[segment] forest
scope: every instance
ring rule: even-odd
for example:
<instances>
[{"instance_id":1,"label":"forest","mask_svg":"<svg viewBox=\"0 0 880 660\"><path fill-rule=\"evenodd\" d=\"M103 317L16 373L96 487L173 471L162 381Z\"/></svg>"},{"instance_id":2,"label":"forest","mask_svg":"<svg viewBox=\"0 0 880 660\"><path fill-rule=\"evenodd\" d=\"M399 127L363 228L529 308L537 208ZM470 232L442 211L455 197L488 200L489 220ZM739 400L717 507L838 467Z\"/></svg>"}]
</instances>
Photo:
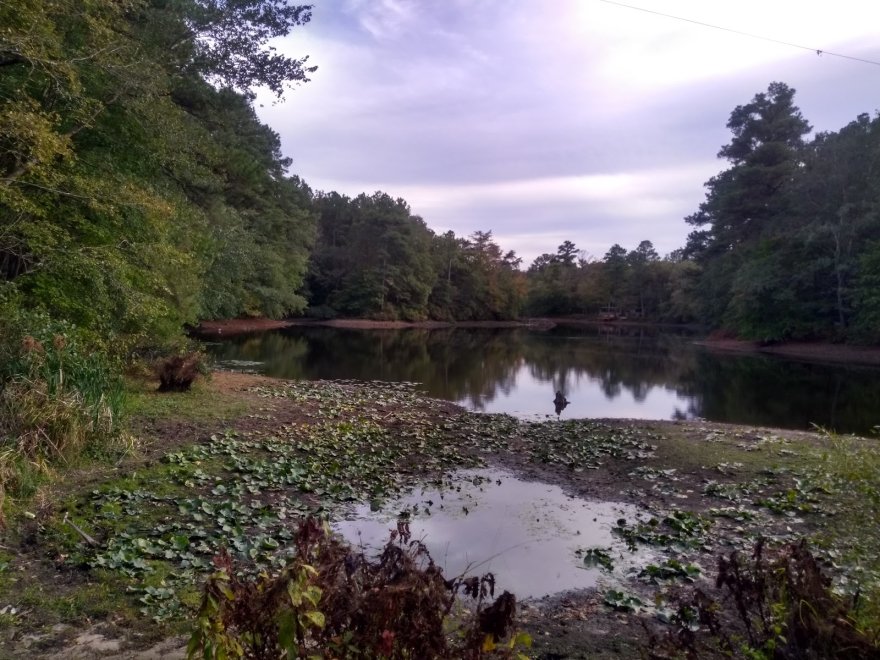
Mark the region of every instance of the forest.
<instances>
[{"instance_id":1,"label":"forest","mask_svg":"<svg viewBox=\"0 0 880 660\"><path fill-rule=\"evenodd\" d=\"M314 190L291 170L291 159L281 153L279 136L254 113L255 89L267 89L280 98L309 81L317 66L279 53L269 43L310 21L310 6L289 6L280 0L191 1L137 0L44 3L22 0L0 6L0 22L7 27L0 44L0 299L5 337L19 337L56 323L75 328L85 342L119 354L158 349L178 342L183 328L200 320L245 316L467 321L566 315L699 324L738 337L768 341L803 339L868 343L880 341L880 190L874 173L880 160L880 118L863 114L839 131L815 134L795 104L795 90L777 81L729 115L730 142L718 152L727 167L706 183L706 200L685 221L694 228L685 246L661 258L649 239L629 248L614 244L600 260L586 257L571 240L528 265L498 244L489 228L464 236L436 232L401 199L380 191L351 196Z\"/></svg>"}]
</instances>

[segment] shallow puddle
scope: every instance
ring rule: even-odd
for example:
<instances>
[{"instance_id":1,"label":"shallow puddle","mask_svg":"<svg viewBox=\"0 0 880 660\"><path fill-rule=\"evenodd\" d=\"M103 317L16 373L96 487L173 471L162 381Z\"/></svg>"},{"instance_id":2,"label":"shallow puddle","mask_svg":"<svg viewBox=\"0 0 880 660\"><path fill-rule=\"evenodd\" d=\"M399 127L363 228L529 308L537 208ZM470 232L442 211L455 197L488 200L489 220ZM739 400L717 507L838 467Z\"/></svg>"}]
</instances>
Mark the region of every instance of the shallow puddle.
<instances>
[{"instance_id":1,"label":"shallow puddle","mask_svg":"<svg viewBox=\"0 0 880 660\"><path fill-rule=\"evenodd\" d=\"M567 496L558 486L520 480L505 470L485 469L458 471L443 489L431 488L417 489L405 497L383 503L380 511L364 505L349 511L345 519L332 526L350 542L363 545L369 550L380 548L387 540L400 514L408 514L413 538L424 541L436 563L444 569L444 575L450 577L465 573L478 575L491 571L496 577L496 590L508 589L521 599L539 597L567 590L595 586L602 573L598 568L586 566L576 551L598 546L609 549L616 568L630 566L635 558L610 532L619 518L632 518L638 513L637 507L615 503L587 501Z\"/></svg>"}]
</instances>

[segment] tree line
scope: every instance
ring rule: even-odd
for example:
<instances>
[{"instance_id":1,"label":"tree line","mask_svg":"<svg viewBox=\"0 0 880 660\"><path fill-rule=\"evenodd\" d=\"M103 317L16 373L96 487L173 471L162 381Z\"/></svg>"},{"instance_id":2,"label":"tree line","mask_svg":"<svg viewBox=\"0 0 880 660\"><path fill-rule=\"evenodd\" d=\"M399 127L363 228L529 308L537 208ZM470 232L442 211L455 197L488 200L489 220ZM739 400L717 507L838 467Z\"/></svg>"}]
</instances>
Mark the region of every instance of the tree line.
<instances>
[{"instance_id":1,"label":"tree line","mask_svg":"<svg viewBox=\"0 0 880 660\"><path fill-rule=\"evenodd\" d=\"M313 317L362 316L384 319L482 320L542 316L580 315L596 318L695 323L739 337L767 341L810 339L874 343L880 340L880 185L875 173L880 165L880 116L861 115L838 132L822 132L807 140L811 127L794 103L794 90L782 83L774 84L732 112L727 125L733 138L718 154L729 166L706 183L707 199L685 221L694 228L684 246L661 258L648 239L629 249L615 243L600 260L588 258L572 241L565 241L554 253L542 254L525 270L515 253L502 251L490 232L478 231L467 238L434 234L403 200L394 200L382 193L352 199L333 193L315 195L313 207L318 219L317 239L310 258L303 292Z\"/></svg>"},{"instance_id":2,"label":"tree line","mask_svg":"<svg viewBox=\"0 0 880 660\"><path fill-rule=\"evenodd\" d=\"M310 302L309 314L320 317L350 316L390 320L495 320L515 318L520 312L525 291L525 276L519 269L521 261L512 251L504 253L493 238L491 231L477 231L465 238L449 232L439 235L430 230L421 218L413 215L407 203L381 192L350 198L334 192L316 194L314 202L318 217L318 234L307 272L305 291Z\"/></svg>"},{"instance_id":3,"label":"tree line","mask_svg":"<svg viewBox=\"0 0 880 660\"><path fill-rule=\"evenodd\" d=\"M310 189L299 179L286 173L290 160L282 157L278 135L256 119L253 90L262 87L279 96L288 88L307 81L314 69L307 61L278 54L268 43L311 19L309 6L289 6L282 0L56 0L15 0L0 4L0 244L0 302L4 319L40 312L70 322L97 337L139 346L179 336L183 324L205 318L255 314L278 316L301 311L307 302L299 293L316 227Z\"/></svg>"},{"instance_id":4,"label":"tree line","mask_svg":"<svg viewBox=\"0 0 880 660\"><path fill-rule=\"evenodd\" d=\"M683 254L697 266L692 282L696 317L711 327L724 328L740 336L769 341L804 338L880 342L880 178L880 116L861 115L837 132L821 132L808 142L805 138L812 129L793 102L795 91L783 83L772 83L767 90L733 111L727 125L734 137L719 153L731 166L707 182L707 199L687 221L693 227Z\"/></svg>"},{"instance_id":5,"label":"tree line","mask_svg":"<svg viewBox=\"0 0 880 660\"><path fill-rule=\"evenodd\" d=\"M729 166L707 182L707 198L687 221L694 229L684 247L661 258L648 239L628 248L614 244L601 259L589 259L569 240L524 268L519 256L500 247L489 229L464 236L433 232L405 201L381 192L350 197L334 192L316 192L290 171L277 134L257 119L253 106L257 87L281 96L292 87L307 82L316 67L274 51L270 41L311 20L310 7L288 5L282 0L120 0L110 3L97 0L15 0L0 9L0 216L0 307L6 320L42 313L131 347L161 344L197 320L245 315L335 317L416 320L502 320L526 316L571 315L699 323L740 336L768 341L803 338L880 342L880 227L876 170L880 156L880 118L862 114L840 131L815 134L794 103L794 90L778 82L733 111L727 124L733 138L718 154Z\"/></svg>"}]
</instances>

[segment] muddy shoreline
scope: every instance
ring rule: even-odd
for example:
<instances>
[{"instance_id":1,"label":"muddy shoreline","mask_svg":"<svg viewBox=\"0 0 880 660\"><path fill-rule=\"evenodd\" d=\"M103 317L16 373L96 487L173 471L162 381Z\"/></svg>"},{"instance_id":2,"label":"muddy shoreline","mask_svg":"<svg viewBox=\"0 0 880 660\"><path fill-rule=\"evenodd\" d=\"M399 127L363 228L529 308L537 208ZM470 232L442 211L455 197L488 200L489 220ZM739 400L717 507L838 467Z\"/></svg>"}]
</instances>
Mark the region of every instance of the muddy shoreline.
<instances>
[{"instance_id":1,"label":"muddy shoreline","mask_svg":"<svg viewBox=\"0 0 880 660\"><path fill-rule=\"evenodd\" d=\"M841 509L824 490L807 490L819 457L831 448L828 437L817 434L696 421L582 420L522 422L506 416L473 414L447 402L427 398L403 386L338 381L298 383L232 372L217 372L191 395L146 395L146 407L132 419L132 430L141 440L141 454L115 469L59 483L38 516L41 530L60 529L62 516L68 513L103 544L123 544L127 552L138 552L119 532L150 539L154 531L135 508L122 521L117 507L94 512L94 493L122 488L136 501L151 502L149 492L162 483L164 497L193 497L187 481L194 477L227 483L237 473L224 471L210 447L233 441L240 465L256 466L259 462L241 462L261 443L289 446L289 452L339 451L332 430L374 419L370 448L390 452L386 485L414 484L471 464L502 468L525 480L560 486L567 495L584 500L623 502L639 507L646 516L661 520L672 511L684 511L702 526L697 541L671 556L702 567L701 586L708 588L718 554L749 545L758 534L782 539L803 534L828 534L848 541L851 536L831 531L853 507ZM132 659L141 650L181 632L179 628L157 627L133 613L129 617L58 616L52 600L77 601L79 590L98 588L70 557L97 552L68 537L44 536L27 517L22 529L33 529L33 537L3 537L3 545L17 549L4 576L14 578L0 593L0 604L30 611L19 632L6 630L6 649L21 657L33 657L35 638L48 657L89 657L81 634L98 634L114 640L121 652L107 657ZM658 626L651 611L620 611L603 603L606 585L522 603L520 625L535 638L534 658L638 657L647 642L643 625ZM633 575L614 574L609 576L647 604L667 585L651 584ZM23 606L16 599L21 591L20 574L44 591L39 601ZM290 506L313 506L316 496L288 488ZM401 448L400 443L416 442L434 447L420 458ZM211 506L219 506L223 499L202 488L200 497ZM139 581L117 575L123 600L127 583L138 589ZM178 524L175 508L161 524ZM347 479L363 454L354 452ZM624 530L642 525L635 519L626 521ZM179 646L165 658L183 657ZM327 482L328 475L316 474L310 478Z\"/></svg>"},{"instance_id":2,"label":"muddy shoreline","mask_svg":"<svg viewBox=\"0 0 880 660\"><path fill-rule=\"evenodd\" d=\"M539 319L515 321L479 321L457 322L429 321L381 321L365 319L339 319L327 320L295 319L277 320L261 318L248 318L208 321L203 321L189 331L189 335L205 339L221 339L226 337L291 327L319 327L379 330L412 329L477 328L518 328L523 327L549 329L556 325L555 321L548 319Z\"/></svg>"}]
</instances>

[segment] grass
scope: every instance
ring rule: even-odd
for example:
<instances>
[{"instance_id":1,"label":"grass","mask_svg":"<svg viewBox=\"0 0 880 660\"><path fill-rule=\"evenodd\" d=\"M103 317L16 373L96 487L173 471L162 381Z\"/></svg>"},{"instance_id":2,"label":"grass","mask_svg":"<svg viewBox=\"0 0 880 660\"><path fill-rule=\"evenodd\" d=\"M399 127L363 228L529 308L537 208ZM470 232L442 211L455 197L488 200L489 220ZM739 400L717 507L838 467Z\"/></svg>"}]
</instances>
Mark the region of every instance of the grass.
<instances>
[{"instance_id":1,"label":"grass","mask_svg":"<svg viewBox=\"0 0 880 660\"><path fill-rule=\"evenodd\" d=\"M125 411L127 416L142 421L172 420L201 421L223 421L233 419L249 411L250 405L235 393L221 392L208 381L202 380L196 382L188 392L158 392L158 382L153 380L127 379L126 384L127 395Z\"/></svg>"},{"instance_id":2,"label":"grass","mask_svg":"<svg viewBox=\"0 0 880 660\"><path fill-rule=\"evenodd\" d=\"M827 447L817 455L818 463L814 471L836 494L838 505L836 514L828 520L824 530L815 536L816 544L830 551L837 562L854 567L853 583L848 584L849 590L860 590L863 605L858 611L863 624L871 627L880 636L880 556L877 551L880 546L880 528L877 523L880 518L880 447L875 442L826 433Z\"/></svg>"},{"instance_id":3,"label":"grass","mask_svg":"<svg viewBox=\"0 0 880 660\"><path fill-rule=\"evenodd\" d=\"M33 494L41 482L52 479L55 469L76 466L90 460L120 455L131 449L130 437L123 432L121 415L124 399L122 385L112 364L103 354L83 349L73 331L66 334L51 326L45 326L33 334L8 333L0 339L0 515L7 510L7 496L22 498Z\"/></svg>"},{"instance_id":4,"label":"grass","mask_svg":"<svg viewBox=\"0 0 880 660\"><path fill-rule=\"evenodd\" d=\"M741 465L739 473L757 475L767 469L787 469L804 465L804 457L801 451L806 445L795 445L784 437L765 430L750 432L741 427L731 427L727 430L705 428L694 422L673 429L665 428L664 441L657 446L658 461L674 466L682 472L708 467L737 463ZM796 450L789 454L792 445ZM805 436L804 443L811 442Z\"/></svg>"},{"instance_id":5,"label":"grass","mask_svg":"<svg viewBox=\"0 0 880 660\"><path fill-rule=\"evenodd\" d=\"M199 383L191 392L156 394L154 382L133 379L125 382L125 390L112 401L116 408L99 441L94 438L94 418L87 406L80 405L88 398L72 389L74 380L61 375L51 383L28 387L22 379L2 389L9 407L14 407L18 420L31 416L30 426L39 428L58 450L51 453L39 449L29 454L6 439L0 446L0 470L5 478L0 485L0 502L4 515L0 520L0 545L18 550L15 554L0 553L0 610L8 604L15 608L0 615L0 629L4 635L23 626L36 631L60 622L78 626L109 619L140 630L147 640L181 632L186 626L156 625L142 613L141 593L130 593L131 581L117 571L77 566L77 558L83 554L83 539L61 515L67 511L72 522L100 541L124 532L130 518L119 512L96 521L94 512L82 507L90 490L127 489L148 484L160 496L181 492L181 466L163 462L149 461L134 455L133 437L122 424L137 426L147 422L220 423L246 413L250 405L239 396L219 392L209 383ZM173 513L171 507L147 507L138 512L139 521L155 525ZM143 586L158 588L168 573L158 561ZM196 588L179 592L180 601L196 608L201 594ZM127 463L116 463L127 455ZM8 415L3 424L9 429Z\"/></svg>"},{"instance_id":6,"label":"grass","mask_svg":"<svg viewBox=\"0 0 880 660\"><path fill-rule=\"evenodd\" d=\"M116 575L108 571L96 571L87 577L79 573L49 572L46 567L31 567L29 571L11 573L0 576L0 603L14 602L19 615L15 618L9 617L6 623L10 625L26 622L29 629L36 630L59 623L85 625L95 621L112 620L118 623L136 621L140 615L126 592L126 584Z\"/></svg>"}]
</instances>

